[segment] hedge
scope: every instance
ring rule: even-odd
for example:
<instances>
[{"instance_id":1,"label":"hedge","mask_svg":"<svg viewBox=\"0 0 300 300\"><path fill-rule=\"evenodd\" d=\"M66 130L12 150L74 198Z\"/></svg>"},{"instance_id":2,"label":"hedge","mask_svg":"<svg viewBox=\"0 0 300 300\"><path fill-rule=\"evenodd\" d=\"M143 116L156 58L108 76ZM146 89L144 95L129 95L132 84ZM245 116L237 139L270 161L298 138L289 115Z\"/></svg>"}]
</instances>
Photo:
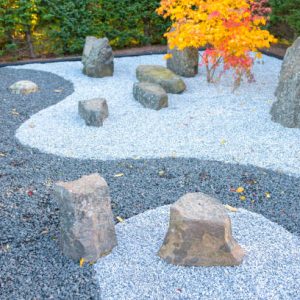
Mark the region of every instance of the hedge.
<instances>
[{"instance_id":1,"label":"hedge","mask_svg":"<svg viewBox=\"0 0 300 300\"><path fill-rule=\"evenodd\" d=\"M8 54L16 59L25 56L64 55L81 53L85 36L92 35L100 37L107 36L111 42L113 48L120 48L153 44L165 44L163 34L170 25L169 20L164 20L154 12L159 5L160 0L39 0L0 0L0 56ZM281 38L293 39L300 34L300 0L269 0L273 10L270 21L269 29L276 35Z\"/></svg>"}]
</instances>

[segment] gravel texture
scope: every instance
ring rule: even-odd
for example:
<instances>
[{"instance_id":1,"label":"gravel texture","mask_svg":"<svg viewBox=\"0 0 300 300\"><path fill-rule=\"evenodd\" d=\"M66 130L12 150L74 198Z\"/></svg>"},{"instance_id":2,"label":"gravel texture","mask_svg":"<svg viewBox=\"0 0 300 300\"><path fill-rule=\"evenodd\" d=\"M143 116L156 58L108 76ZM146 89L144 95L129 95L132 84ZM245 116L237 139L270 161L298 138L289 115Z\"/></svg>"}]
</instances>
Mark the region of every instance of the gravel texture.
<instances>
[{"instance_id":1,"label":"gravel texture","mask_svg":"<svg viewBox=\"0 0 300 300\"><path fill-rule=\"evenodd\" d=\"M237 267L181 267L168 264L162 260L156 255L161 246L168 227L169 219L169 206L164 206L136 216L116 226L119 245L106 257L99 260L95 266L101 288L103 299L137 299L137 294L141 300L148 299L158 300L163 299L212 299L216 300L249 299L299 299L300 273L300 240L276 224L259 215L243 210L230 214L233 227L233 235L237 241L246 251L243 263Z\"/></svg>"},{"instance_id":2,"label":"gravel texture","mask_svg":"<svg viewBox=\"0 0 300 300\"><path fill-rule=\"evenodd\" d=\"M36 114L21 126L17 133L17 137L23 144L38 148L42 151L67 157L101 159L112 159L131 158L136 155L146 158L171 157L175 152L177 157L188 157L244 164L252 164L300 176L300 130L285 128L271 121L270 110L272 103L275 99L274 94L281 65L281 60L264 56L263 63L255 64L254 71L256 82L252 84L245 83L233 94L231 76L226 77L217 85L206 83L202 68L198 77L186 79L187 91L179 95L169 95L169 108L158 112L147 109L134 100L132 93L133 83L137 81L135 74L136 67L141 64L166 64L161 55L135 57L115 59L115 72L113 77L97 79L82 75L82 66L80 62L60 63L25 66L32 68L53 72L73 82L75 92L60 103ZM77 101L101 96L107 99L110 115L101 129L88 128L78 115ZM31 123L35 124L34 128L29 127Z\"/></svg>"},{"instance_id":3,"label":"gravel texture","mask_svg":"<svg viewBox=\"0 0 300 300\"><path fill-rule=\"evenodd\" d=\"M0 72L1 83L0 88L0 219L1 236L0 241L0 299L7 299L89 299L101 298L92 267L85 265L82 269L75 263L63 257L58 249L58 207L53 195L53 182L61 180L74 180L85 174L99 172L107 181L110 187L114 214L123 218L128 218L149 209L172 203L187 192L201 191L217 197L224 203L243 207L261 214L300 236L300 178L257 167L188 158L138 159L122 159L110 161L72 159L43 153L37 150L25 147L18 143L14 135L16 129L32 115L64 98L74 90L72 84L50 73L2 68ZM11 84L22 79L30 79L39 85L41 91L25 96L11 94L7 89ZM246 191L239 195L233 191L241 185ZM247 196L245 201L240 200L240 195ZM122 172L124 176L114 177Z\"/></svg>"}]
</instances>

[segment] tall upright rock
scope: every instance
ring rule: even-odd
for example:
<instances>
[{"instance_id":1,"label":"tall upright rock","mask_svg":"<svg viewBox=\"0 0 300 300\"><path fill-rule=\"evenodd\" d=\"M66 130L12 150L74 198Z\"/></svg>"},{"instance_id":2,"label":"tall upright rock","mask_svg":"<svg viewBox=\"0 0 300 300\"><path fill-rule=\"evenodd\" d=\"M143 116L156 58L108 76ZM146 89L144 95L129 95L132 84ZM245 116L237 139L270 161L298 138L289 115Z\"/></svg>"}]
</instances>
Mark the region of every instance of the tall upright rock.
<instances>
[{"instance_id":1,"label":"tall upright rock","mask_svg":"<svg viewBox=\"0 0 300 300\"><path fill-rule=\"evenodd\" d=\"M198 72L199 58L199 53L197 48L192 47L188 47L182 50L174 49L168 49L168 53L172 55L172 57L167 60L167 68L171 70L175 73L181 76L186 77L192 77L196 76Z\"/></svg>"},{"instance_id":2,"label":"tall upright rock","mask_svg":"<svg viewBox=\"0 0 300 300\"><path fill-rule=\"evenodd\" d=\"M58 201L60 212L60 243L62 251L65 255L77 261L81 259L90 262L96 261L100 257L108 254L116 246L117 242L111 207L111 203L108 186L105 180L99 174L95 173L70 182L58 182L55 186L56 197Z\"/></svg>"},{"instance_id":3,"label":"tall upright rock","mask_svg":"<svg viewBox=\"0 0 300 300\"><path fill-rule=\"evenodd\" d=\"M286 127L293 128L300 128L300 37L299 37L287 51L285 56L283 62L280 74L279 83L275 94L277 98L277 101L273 103L271 110L272 120Z\"/></svg>"},{"instance_id":4,"label":"tall upright rock","mask_svg":"<svg viewBox=\"0 0 300 300\"><path fill-rule=\"evenodd\" d=\"M98 39L92 36L88 36L86 39L82 57L82 62L84 66L83 69L83 73L87 75L87 76L100 78L108 76L113 76L114 68L114 63L113 61L114 57L112 49L107 38L102 38Z\"/></svg>"}]
</instances>

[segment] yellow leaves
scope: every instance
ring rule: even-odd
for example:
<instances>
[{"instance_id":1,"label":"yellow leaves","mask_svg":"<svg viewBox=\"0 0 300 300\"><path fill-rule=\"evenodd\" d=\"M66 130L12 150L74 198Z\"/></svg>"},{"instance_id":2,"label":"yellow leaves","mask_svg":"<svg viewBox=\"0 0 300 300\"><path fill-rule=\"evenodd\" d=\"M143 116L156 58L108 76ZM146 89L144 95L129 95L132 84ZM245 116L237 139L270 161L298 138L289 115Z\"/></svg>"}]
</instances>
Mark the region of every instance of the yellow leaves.
<instances>
[{"instance_id":1,"label":"yellow leaves","mask_svg":"<svg viewBox=\"0 0 300 300\"><path fill-rule=\"evenodd\" d=\"M240 188L239 186L236 190L237 193L242 193L246 190L244 188L240 186Z\"/></svg>"},{"instance_id":2,"label":"yellow leaves","mask_svg":"<svg viewBox=\"0 0 300 300\"><path fill-rule=\"evenodd\" d=\"M116 218L119 222L123 223L121 222L124 222L124 219L122 217L118 216Z\"/></svg>"},{"instance_id":3,"label":"yellow leaves","mask_svg":"<svg viewBox=\"0 0 300 300\"><path fill-rule=\"evenodd\" d=\"M262 57L262 53L258 52L255 54L255 56L256 58L261 59Z\"/></svg>"},{"instance_id":4,"label":"yellow leaves","mask_svg":"<svg viewBox=\"0 0 300 300\"><path fill-rule=\"evenodd\" d=\"M237 212L238 210L238 209L227 204L223 206L225 207L225 208L231 212Z\"/></svg>"},{"instance_id":5,"label":"yellow leaves","mask_svg":"<svg viewBox=\"0 0 300 300\"><path fill-rule=\"evenodd\" d=\"M116 178L124 176L124 173L118 173L113 176Z\"/></svg>"},{"instance_id":6,"label":"yellow leaves","mask_svg":"<svg viewBox=\"0 0 300 300\"><path fill-rule=\"evenodd\" d=\"M270 192L265 192L265 197L267 198L271 198L271 196Z\"/></svg>"},{"instance_id":7,"label":"yellow leaves","mask_svg":"<svg viewBox=\"0 0 300 300\"><path fill-rule=\"evenodd\" d=\"M80 267L84 267L83 266L85 262L85 259L84 258L80 258L79 263Z\"/></svg>"},{"instance_id":8,"label":"yellow leaves","mask_svg":"<svg viewBox=\"0 0 300 300\"><path fill-rule=\"evenodd\" d=\"M243 195L239 197L241 201L245 201L246 200L246 196Z\"/></svg>"},{"instance_id":9,"label":"yellow leaves","mask_svg":"<svg viewBox=\"0 0 300 300\"><path fill-rule=\"evenodd\" d=\"M171 53L167 53L169 54L164 55L164 59L167 60L171 58L172 58L172 54Z\"/></svg>"},{"instance_id":10,"label":"yellow leaves","mask_svg":"<svg viewBox=\"0 0 300 300\"><path fill-rule=\"evenodd\" d=\"M224 145L228 142L224 139L222 139L220 142L221 145Z\"/></svg>"}]
</instances>

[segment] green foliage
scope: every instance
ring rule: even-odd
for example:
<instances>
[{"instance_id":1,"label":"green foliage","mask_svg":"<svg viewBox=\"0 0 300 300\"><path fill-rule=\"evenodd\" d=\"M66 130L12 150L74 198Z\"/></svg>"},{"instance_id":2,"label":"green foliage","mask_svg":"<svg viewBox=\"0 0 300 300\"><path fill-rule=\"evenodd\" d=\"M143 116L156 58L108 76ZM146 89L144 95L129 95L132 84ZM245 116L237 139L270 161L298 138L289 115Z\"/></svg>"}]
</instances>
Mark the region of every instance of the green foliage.
<instances>
[{"instance_id":1,"label":"green foliage","mask_svg":"<svg viewBox=\"0 0 300 300\"><path fill-rule=\"evenodd\" d=\"M272 8L271 21L270 19L271 28L279 37L286 38L290 38L292 39L300 35L300 0L269 0L270 4Z\"/></svg>"},{"instance_id":2,"label":"green foliage","mask_svg":"<svg viewBox=\"0 0 300 300\"><path fill-rule=\"evenodd\" d=\"M159 0L67 0L0 0L0 43L2 54L6 51L12 53L12 49L19 50L26 45L27 50L34 56L36 51L39 54L78 54L82 51L84 40L87 35L93 35L99 37L107 36L114 48L120 48L141 45L164 43L163 34L169 25L168 23L156 14L155 10L159 5Z\"/></svg>"}]
</instances>

